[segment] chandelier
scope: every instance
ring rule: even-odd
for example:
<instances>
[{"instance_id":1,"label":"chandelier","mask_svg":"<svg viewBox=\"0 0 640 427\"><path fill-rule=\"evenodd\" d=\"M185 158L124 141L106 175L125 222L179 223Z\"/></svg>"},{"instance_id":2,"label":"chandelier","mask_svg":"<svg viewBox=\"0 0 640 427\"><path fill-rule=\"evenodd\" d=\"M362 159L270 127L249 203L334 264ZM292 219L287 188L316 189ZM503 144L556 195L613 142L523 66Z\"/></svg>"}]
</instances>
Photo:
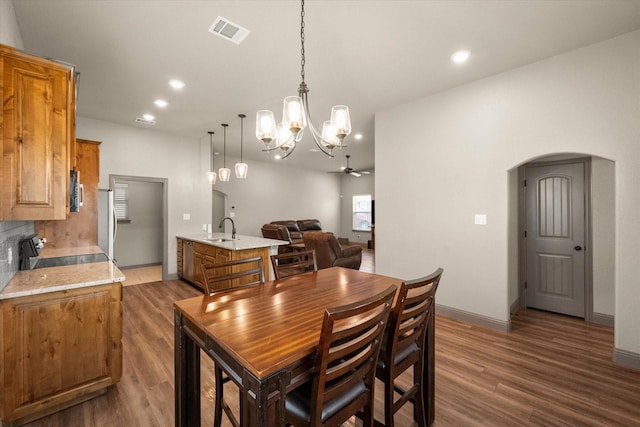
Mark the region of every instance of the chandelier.
<instances>
[{"instance_id":1,"label":"chandelier","mask_svg":"<svg viewBox=\"0 0 640 427\"><path fill-rule=\"evenodd\" d=\"M267 152L279 149L283 152L282 159L292 154L296 146L302 139L306 127L309 131L318 148L328 156L333 157L332 150L337 147L344 147L344 138L350 134L351 126L349 110L346 105L337 105L332 108L330 119L324 122L320 133L314 125L311 118L308 102L308 87L305 81L305 44L304 0L301 0L301 25L300 29L301 47L301 82L299 86L297 96L289 96L284 99L282 121L277 126L273 112L269 110L261 110L257 112L256 121L256 137L264 143L263 151Z\"/></svg>"}]
</instances>

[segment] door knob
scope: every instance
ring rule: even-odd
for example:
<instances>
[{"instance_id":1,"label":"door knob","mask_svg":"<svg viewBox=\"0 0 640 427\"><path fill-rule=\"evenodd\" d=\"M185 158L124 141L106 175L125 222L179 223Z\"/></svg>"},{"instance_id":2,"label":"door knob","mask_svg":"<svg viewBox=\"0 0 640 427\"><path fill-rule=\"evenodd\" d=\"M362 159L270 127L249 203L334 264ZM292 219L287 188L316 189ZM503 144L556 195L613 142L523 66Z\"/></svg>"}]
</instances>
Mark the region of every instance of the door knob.
<instances>
[{"instance_id":1,"label":"door knob","mask_svg":"<svg viewBox=\"0 0 640 427\"><path fill-rule=\"evenodd\" d=\"M581 251L582 249L582 247L580 246L576 246L573 248L577 251Z\"/></svg>"}]
</instances>

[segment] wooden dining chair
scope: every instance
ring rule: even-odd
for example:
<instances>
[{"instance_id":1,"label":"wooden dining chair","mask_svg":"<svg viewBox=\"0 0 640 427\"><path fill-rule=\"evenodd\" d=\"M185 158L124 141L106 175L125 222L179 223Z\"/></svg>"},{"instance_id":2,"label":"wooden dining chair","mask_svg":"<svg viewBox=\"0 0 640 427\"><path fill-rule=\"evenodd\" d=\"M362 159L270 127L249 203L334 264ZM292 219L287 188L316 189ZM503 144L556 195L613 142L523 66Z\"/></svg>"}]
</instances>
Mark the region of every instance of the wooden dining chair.
<instances>
[{"instance_id":1,"label":"wooden dining chair","mask_svg":"<svg viewBox=\"0 0 640 427\"><path fill-rule=\"evenodd\" d=\"M276 280L277 279L283 278L311 271L318 271L314 249L307 251L302 251L279 254L271 255L270 258Z\"/></svg>"},{"instance_id":2,"label":"wooden dining chair","mask_svg":"<svg viewBox=\"0 0 640 427\"><path fill-rule=\"evenodd\" d=\"M427 423L423 401L423 371L426 367L424 362L425 358L426 332L431 312L434 308L436 291L443 272L443 268L438 268L435 272L423 278L402 282L395 305L390 315L377 366L376 377L384 383L384 402L385 426L390 427L394 426L394 414L409 401L414 404L414 419L420 427L426 427ZM413 385L405 390L395 384L395 379L413 365ZM394 393L401 396L396 400Z\"/></svg>"},{"instance_id":3,"label":"wooden dining chair","mask_svg":"<svg viewBox=\"0 0 640 427\"><path fill-rule=\"evenodd\" d=\"M324 316L319 342L315 355L315 365L311 371L311 379L287 394L285 401L285 416L286 422L295 426L338 426L360 410L363 415L364 426L371 426L373 422L375 371L379 350L393 300L397 288L392 285L384 291L372 297L347 305L326 309Z\"/></svg>"},{"instance_id":4,"label":"wooden dining chair","mask_svg":"<svg viewBox=\"0 0 640 427\"><path fill-rule=\"evenodd\" d=\"M261 257L254 257L245 259L231 261L212 264L201 264L205 285L205 292L209 295L213 295L221 292L225 292L242 287L253 286L265 283L265 279L263 265L263 261ZM221 426L223 412L226 414L231 424L235 427L240 427L239 419L232 411L224 399L224 384L228 383L231 379L216 362L214 363L215 393L214 426L219 427ZM240 283L232 287L227 287L236 281ZM242 405L242 398L238 400ZM223 287L218 286L221 282Z\"/></svg>"},{"instance_id":5,"label":"wooden dining chair","mask_svg":"<svg viewBox=\"0 0 640 427\"><path fill-rule=\"evenodd\" d=\"M231 287L231 286L260 284L265 283L264 268L262 257L253 257L244 259L215 263L202 263L201 267L204 279L206 293L211 294L222 289Z\"/></svg>"}]
</instances>

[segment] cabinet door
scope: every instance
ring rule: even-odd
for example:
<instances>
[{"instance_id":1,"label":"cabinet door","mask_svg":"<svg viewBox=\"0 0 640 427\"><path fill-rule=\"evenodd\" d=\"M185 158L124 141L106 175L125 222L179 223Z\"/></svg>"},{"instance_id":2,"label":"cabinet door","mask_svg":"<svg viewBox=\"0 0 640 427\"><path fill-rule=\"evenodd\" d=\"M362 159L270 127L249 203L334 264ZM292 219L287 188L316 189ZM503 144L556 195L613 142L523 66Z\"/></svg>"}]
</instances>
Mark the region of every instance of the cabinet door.
<instances>
[{"instance_id":1,"label":"cabinet door","mask_svg":"<svg viewBox=\"0 0 640 427\"><path fill-rule=\"evenodd\" d=\"M6 420L29 419L87 399L94 393L118 381L122 374L122 341L121 283L104 285L6 300L1 303L2 329L2 361L5 369L1 378L4 394L0 416Z\"/></svg>"},{"instance_id":2,"label":"cabinet door","mask_svg":"<svg viewBox=\"0 0 640 427\"><path fill-rule=\"evenodd\" d=\"M56 63L33 57L2 47L1 52L3 65L1 80L3 108L2 151L2 172L3 183L1 191L2 209L0 213L0 219L11 220L65 219L68 207L68 190L70 163L69 152L73 128L73 88L72 71Z\"/></svg>"}]
</instances>

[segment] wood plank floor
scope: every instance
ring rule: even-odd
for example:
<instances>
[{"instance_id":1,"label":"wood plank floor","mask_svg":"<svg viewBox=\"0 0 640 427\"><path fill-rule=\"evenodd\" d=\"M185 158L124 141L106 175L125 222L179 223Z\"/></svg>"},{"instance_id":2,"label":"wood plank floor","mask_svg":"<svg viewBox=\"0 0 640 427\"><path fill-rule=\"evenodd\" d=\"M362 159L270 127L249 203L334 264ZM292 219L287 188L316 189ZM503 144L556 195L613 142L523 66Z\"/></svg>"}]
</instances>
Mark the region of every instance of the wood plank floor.
<instances>
[{"instance_id":1,"label":"wood plank floor","mask_svg":"<svg viewBox=\"0 0 640 427\"><path fill-rule=\"evenodd\" d=\"M513 319L513 332L507 334L436 315L436 427L453 426L640 426L640 371L621 367L611 362L613 335L611 328L589 324L577 319L531 310L521 310ZM124 374L120 383L109 388L104 395L29 424L31 427L113 426L174 426L173 301L197 295L198 291L181 281L167 281L129 286L123 289L124 343ZM202 361L202 385L203 426L212 426L213 390L212 362L204 355ZM410 408L404 408L396 418L396 425L403 427L414 425L410 420ZM237 396L229 383L227 395L237 410ZM382 406L377 399L377 410ZM228 426L228 420L224 419L223 425Z\"/></svg>"}]
</instances>

